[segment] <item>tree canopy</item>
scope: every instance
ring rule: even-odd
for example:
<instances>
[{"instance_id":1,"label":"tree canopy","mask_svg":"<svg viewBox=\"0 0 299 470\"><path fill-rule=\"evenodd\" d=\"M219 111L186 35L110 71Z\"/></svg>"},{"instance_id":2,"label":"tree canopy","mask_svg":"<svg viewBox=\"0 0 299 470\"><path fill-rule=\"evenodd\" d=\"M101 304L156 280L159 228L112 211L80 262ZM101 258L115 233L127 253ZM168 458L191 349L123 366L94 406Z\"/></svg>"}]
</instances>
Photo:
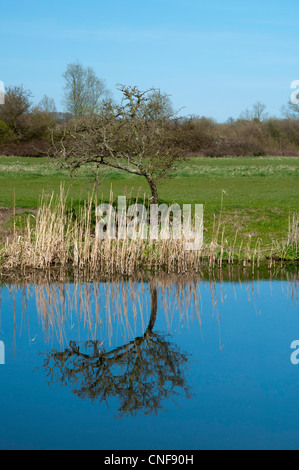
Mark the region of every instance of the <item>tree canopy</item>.
<instances>
[{"instance_id":1,"label":"tree canopy","mask_svg":"<svg viewBox=\"0 0 299 470\"><path fill-rule=\"evenodd\" d=\"M96 163L97 167L107 166L145 177L150 187L152 195L152 202L158 203L157 179L165 176L176 160L182 156L175 144L175 137L171 123L172 111L167 97L161 94L159 90L153 89L141 91L136 87L119 86L122 96L121 104L116 104L111 100L104 101L100 114L75 119L60 130L60 145L56 147L56 156L62 159L71 170L75 170L87 163Z\"/></svg>"}]
</instances>

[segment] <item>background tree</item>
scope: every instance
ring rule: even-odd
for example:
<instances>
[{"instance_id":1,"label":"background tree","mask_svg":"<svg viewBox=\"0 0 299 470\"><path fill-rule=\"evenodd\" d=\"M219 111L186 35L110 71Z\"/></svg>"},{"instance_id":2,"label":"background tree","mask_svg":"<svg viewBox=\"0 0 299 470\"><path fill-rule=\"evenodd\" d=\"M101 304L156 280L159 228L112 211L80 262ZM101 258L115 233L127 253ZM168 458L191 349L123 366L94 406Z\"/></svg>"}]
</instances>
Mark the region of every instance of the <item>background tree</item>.
<instances>
[{"instance_id":1,"label":"background tree","mask_svg":"<svg viewBox=\"0 0 299 470\"><path fill-rule=\"evenodd\" d=\"M246 109L246 110L242 112L239 119L241 120L250 121L261 122L267 118L267 113L265 113L266 106L264 103L257 101L253 106L251 110Z\"/></svg>"},{"instance_id":2,"label":"background tree","mask_svg":"<svg viewBox=\"0 0 299 470\"><path fill-rule=\"evenodd\" d=\"M14 132L18 133L19 129L19 121L20 117L30 112L32 105L32 93L28 90L24 89L23 85L19 86L11 86L6 89L5 94L5 104L0 106L0 119L7 123L14 131Z\"/></svg>"},{"instance_id":3,"label":"background tree","mask_svg":"<svg viewBox=\"0 0 299 470\"><path fill-rule=\"evenodd\" d=\"M110 100L104 104L100 115L94 115L90 117L71 121L68 126L61 129L61 144L56 149L56 156L63 159L67 166L72 170L76 170L86 163L96 163L97 167L107 166L145 177L151 189L153 203L158 203L157 180L166 175L168 171L182 154L176 146L173 130L170 121L168 102L159 97L159 101L155 101L154 113L149 112L153 102L152 97L158 90L152 89L145 91L141 91L136 87L122 86L118 89L122 92L122 99L120 104L115 104Z\"/></svg>"},{"instance_id":4,"label":"background tree","mask_svg":"<svg viewBox=\"0 0 299 470\"><path fill-rule=\"evenodd\" d=\"M100 112L102 100L106 97L107 91L103 81L97 77L93 69L89 67L85 68L80 63L72 63L67 65L66 72L62 75L65 80L64 95L64 103L66 112L71 113L75 119L80 117L98 113Z\"/></svg>"},{"instance_id":5,"label":"background tree","mask_svg":"<svg viewBox=\"0 0 299 470\"><path fill-rule=\"evenodd\" d=\"M282 115L287 119L299 119L299 104L292 103L291 101L286 105L288 106L282 106L281 111Z\"/></svg>"},{"instance_id":6,"label":"background tree","mask_svg":"<svg viewBox=\"0 0 299 470\"><path fill-rule=\"evenodd\" d=\"M258 101L253 105L252 112L252 120L256 121L257 122L261 122L267 118L267 113L265 113L266 107L267 106L263 103Z\"/></svg>"},{"instance_id":7,"label":"background tree","mask_svg":"<svg viewBox=\"0 0 299 470\"><path fill-rule=\"evenodd\" d=\"M56 105L54 99L49 97L46 95L43 96L43 97L36 107L36 111L42 112L46 113L51 114L57 113L57 110Z\"/></svg>"},{"instance_id":8,"label":"background tree","mask_svg":"<svg viewBox=\"0 0 299 470\"><path fill-rule=\"evenodd\" d=\"M147 100L145 103L145 108L143 111L143 116L148 119L157 120L163 120L171 118L175 114L171 100L169 95L164 94L158 89L149 93Z\"/></svg>"}]
</instances>

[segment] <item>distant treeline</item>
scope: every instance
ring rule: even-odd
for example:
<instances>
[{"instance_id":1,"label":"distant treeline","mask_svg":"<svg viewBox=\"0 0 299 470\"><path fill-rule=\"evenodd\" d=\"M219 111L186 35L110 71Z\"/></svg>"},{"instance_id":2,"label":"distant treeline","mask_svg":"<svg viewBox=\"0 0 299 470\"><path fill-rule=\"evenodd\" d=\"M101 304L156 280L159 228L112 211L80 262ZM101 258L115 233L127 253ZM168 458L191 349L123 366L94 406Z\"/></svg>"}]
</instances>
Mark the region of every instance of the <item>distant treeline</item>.
<instances>
[{"instance_id":1,"label":"distant treeline","mask_svg":"<svg viewBox=\"0 0 299 470\"><path fill-rule=\"evenodd\" d=\"M25 114L17 121L17 125L13 126L8 122L1 118L1 108L0 110L0 155L28 157L38 157L51 156L52 138L52 133L55 129L57 125L62 125L67 122L70 118L66 113L56 113L34 112Z\"/></svg>"},{"instance_id":2,"label":"distant treeline","mask_svg":"<svg viewBox=\"0 0 299 470\"><path fill-rule=\"evenodd\" d=\"M237 120L230 118L226 123L218 123L212 119L200 116L178 117L168 96L156 91L150 95L141 119L156 120L162 119L174 144L183 156L235 157L272 155L283 156L299 156L299 105L288 104L282 111L285 118L269 118L265 112L265 105L259 102L254 105L251 111L246 110ZM51 155L52 142L64 126L73 121L89 115L102 115L103 103L111 99L103 81L99 79L91 68L84 68L79 63L68 64L65 74L64 103L65 113L57 112L54 100L45 95L37 106L33 106L31 92L20 86L8 87L5 92L5 104L0 105L0 155L7 155L37 157Z\"/></svg>"},{"instance_id":3,"label":"distant treeline","mask_svg":"<svg viewBox=\"0 0 299 470\"><path fill-rule=\"evenodd\" d=\"M215 157L223 157L262 156L266 155L273 156L299 156L299 119L291 118L280 119L272 118L261 121L255 119L251 120L239 119L220 124L210 119L203 117L193 117L181 119L173 123L174 131L177 135L177 144L188 154Z\"/></svg>"},{"instance_id":4,"label":"distant treeline","mask_svg":"<svg viewBox=\"0 0 299 470\"><path fill-rule=\"evenodd\" d=\"M241 119L227 123L220 124L210 119L203 117L191 117L189 118L169 119L168 125L173 135L174 140L183 155L194 156L223 157L262 156L267 155L276 156L299 156L299 119L268 119L261 122L242 120ZM70 120L71 116L61 113L50 114L44 113L32 113L23 115L16 129L4 120L0 119L0 154L28 157L39 157L51 155L52 141L52 131L55 131L56 126L65 123Z\"/></svg>"}]
</instances>

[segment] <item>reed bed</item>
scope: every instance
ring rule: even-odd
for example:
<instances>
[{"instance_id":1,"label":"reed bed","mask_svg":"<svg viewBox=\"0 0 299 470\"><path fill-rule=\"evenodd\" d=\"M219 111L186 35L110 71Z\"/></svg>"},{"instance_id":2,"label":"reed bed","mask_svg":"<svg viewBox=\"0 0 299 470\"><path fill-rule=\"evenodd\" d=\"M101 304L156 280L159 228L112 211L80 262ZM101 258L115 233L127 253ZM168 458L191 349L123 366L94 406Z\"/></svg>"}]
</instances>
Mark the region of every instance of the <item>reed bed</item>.
<instances>
[{"instance_id":1,"label":"reed bed","mask_svg":"<svg viewBox=\"0 0 299 470\"><path fill-rule=\"evenodd\" d=\"M100 273L107 276L120 275L132 275L141 271L175 273L179 274L200 272L204 264L210 267L221 267L225 264L259 267L261 262L267 260L270 266L284 259L298 259L298 236L299 214L290 217L288 239L280 245L274 240L271 246L263 247L260 238L253 244L249 236L246 241L240 240L237 232L233 244L229 244L226 238L226 228L222 222L221 215L215 219L211 241L204 243L199 251L186 251L184 236L178 240L172 238L167 240L135 239L128 238L124 240L112 239L99 240L95 235L95 208L99 203L93 194L81 206L78 214L74 215L74 210L67 205L67 197L62 186L59 196L44 196L36 216L29 215L25 227L21 230L14 229L13 237L0 248L0 269L28 268L45 269L56 267L87 270L91 273ZM111 202L113 202L113 195L111 191Z\"/></svg>"},{"instance_id":2,"label":"reed bed","mask_svg":"<svg viewBox=\"0 0 299 470\"><path fill-rule=\"evenodd\" d=\"M277 257L277 253L284 260L294 261L299 259L299 252L298 248L299 244L299 214L296 213L289 217L289 225L288 236L286 240L282 242L275 242L274 245L275 256Z\"/></svg>"}]
</instances>

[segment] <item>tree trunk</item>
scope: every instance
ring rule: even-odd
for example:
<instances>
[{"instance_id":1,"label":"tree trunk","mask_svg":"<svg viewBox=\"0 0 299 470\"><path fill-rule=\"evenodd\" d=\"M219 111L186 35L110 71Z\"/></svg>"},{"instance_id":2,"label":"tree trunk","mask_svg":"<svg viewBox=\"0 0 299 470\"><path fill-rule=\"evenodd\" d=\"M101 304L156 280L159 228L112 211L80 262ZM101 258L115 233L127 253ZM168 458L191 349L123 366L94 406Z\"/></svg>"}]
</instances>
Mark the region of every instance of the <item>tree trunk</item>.
<instances>
[{"instance_id":1,"label":"tree trunk","mask_svg":"<svg viewBox=\"0 0 299 470\"><path fill-rule=\"evenodd\" d=\"M153 204L158 204L158 192L156 182L150 178L146 176L147 181L150 187L152 196L150 202Z\"/></svg>"}]
</instances>

